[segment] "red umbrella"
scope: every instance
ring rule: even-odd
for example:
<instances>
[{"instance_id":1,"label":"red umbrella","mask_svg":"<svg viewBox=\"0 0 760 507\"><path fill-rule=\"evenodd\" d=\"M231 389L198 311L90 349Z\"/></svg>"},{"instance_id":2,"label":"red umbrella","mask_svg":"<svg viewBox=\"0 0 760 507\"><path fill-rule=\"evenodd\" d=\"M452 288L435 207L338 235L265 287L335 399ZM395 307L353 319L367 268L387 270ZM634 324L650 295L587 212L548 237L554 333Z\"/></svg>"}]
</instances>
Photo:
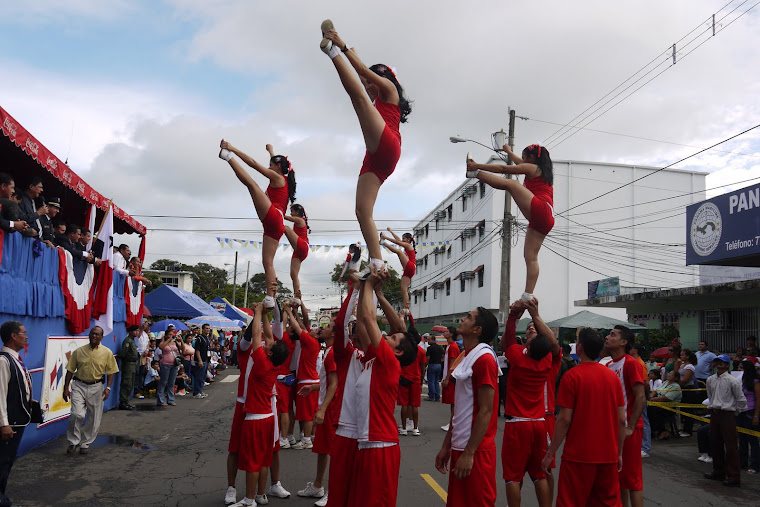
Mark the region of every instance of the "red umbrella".
<instances>
[{"instance_id":1,"label":"red umbrella","mask_svg":"<svg viewBox=\"0 0 760 507\"><path fill-rule=\"evenodd\" d=\"M650 353L650 357L651 356L662 358L667 358L670 356L669 347L665 346L667 347L661 347Z\"/></svg>"},{"instance_id":2,"label":"red umbrella","mask_svg":"<svg viewBox=\"0 0 760 507\"><path fill-rule=\"evenodd\" d=\"M142 309L144 318L145 317L151 317L152 315L148 309L144 304Z\"/></svg>"}]
</instances>

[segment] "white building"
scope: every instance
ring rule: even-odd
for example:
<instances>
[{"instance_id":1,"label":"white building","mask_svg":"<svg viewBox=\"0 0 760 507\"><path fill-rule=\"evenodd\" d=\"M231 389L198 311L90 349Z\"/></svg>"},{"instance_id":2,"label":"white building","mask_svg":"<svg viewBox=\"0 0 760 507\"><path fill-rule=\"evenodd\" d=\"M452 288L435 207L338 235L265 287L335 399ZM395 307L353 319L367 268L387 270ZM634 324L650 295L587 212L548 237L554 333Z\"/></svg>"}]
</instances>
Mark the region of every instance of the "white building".
<instances>
[{"instance_id":1,"label":"white building","mask_svg":"<svg viewBox=\"0 0 760 507\"><path fill-rule=\"evenodd\" d=\"M695 267L685 267L685 206L705 199L705 172L575 161L554 161L554 195L555 225L539 253L540 277L534 293L540 302L541 314L547 321L578 312L573 301L587 298L588 282L618 276L621 285L642 290L676 286L699 285L699 272ZM502 243L501 234L506 193L471 179L465 181L425 216L414 228L417 245L417 271L410 288L411 312L420 323L451 324L478 305L499 312ZM527 221L512 200L511 209L516 221L513 231L509 302L519 298L524 289L526 271L523 256L523 238ZM626 317L623 309L594 309L622 320ZM502 163L500 158L493 157L488 163Z\"/></svg>"},{"instance_id":2,"label":"white building","mask_svg":"<svg viewBox=\"0 0 760 507\"><path fill-rule=\"evenodd\" d=\"M193 292L194 282L192 277L197 276L193 272L187 271L155 270L145 269L144 272L157 274L160 278L162 283L174 287L184 290L188 292Z\"/></svg>"}]
</instances>

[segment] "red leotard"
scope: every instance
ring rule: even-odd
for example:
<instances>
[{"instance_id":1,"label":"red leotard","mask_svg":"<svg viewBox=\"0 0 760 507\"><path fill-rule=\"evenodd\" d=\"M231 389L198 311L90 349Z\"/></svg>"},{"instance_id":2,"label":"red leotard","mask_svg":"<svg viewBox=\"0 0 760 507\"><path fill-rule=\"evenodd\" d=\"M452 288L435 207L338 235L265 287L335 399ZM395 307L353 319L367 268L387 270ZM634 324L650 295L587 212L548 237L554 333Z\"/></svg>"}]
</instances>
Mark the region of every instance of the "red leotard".
<instances>
[{"instance_id":1,"label":"red leotard","mask_svg":"<svg viewBox=\"0 0 760 507\"><path fill-rule=\"evenodd\" d=\"M302 227L297 225L293 227L293 231L295 232L298 237L297 245L292 256L293 258L297 258L303 261L307 258L309 252L308 231L306 226Z\"/></svg>"},{"instance_id":2,"label":"red leotard","mask_svg":"<svg viewBox=\"0 0 760 507\"><path fill-rule=\"evenodd\" d=\"M402 277L405 276L411 279L416 272L416 253L414 249L410 250L405 250L405 254L408 256L408 261L406 265L403 272Z\"/></svg>"},{"instance_id":3,"label":"red leotard","mask_svg":"<svg viewBox=\"0 0 760 507\"><path fill-rule=\"evenodd\" d=\"M401 137L399 129L401 114L400 109L398 105L384 102L377 97L374 105L384 120L386 124L377 147L374 153L366 152L362 167L359 175L372 171L383 183L394 171L397 163L400 157L401 149Z\"/></svg>"},{"instance_id":4,"label":"red leotard","mask_svg":"<svg viewBox=\"0 0 760 507\"><path fill-rule=\"evenodd\" d=\"M262 221L265 236L268 236L278 241L284 232L284 228L283 217L285 213L289 199L288 185L286 180L285 185L279 188L275 188L269 185L266 191L266 194L272 203L268 212Z\"/></svg>"},{"instance_id":5,"label":"red leotard","mask_svg":"<svg viewBox=\"0 0 760 507\"><path fill-rule=\"evenodd\" d=\"M544 235L548 234L554 226L553 199L553 188L542 176L532 178L525 178L524 183L525 188L529 190L535 195L531 203L531 216L528 226L533 229Z\"/></svg>"}]
</instances>

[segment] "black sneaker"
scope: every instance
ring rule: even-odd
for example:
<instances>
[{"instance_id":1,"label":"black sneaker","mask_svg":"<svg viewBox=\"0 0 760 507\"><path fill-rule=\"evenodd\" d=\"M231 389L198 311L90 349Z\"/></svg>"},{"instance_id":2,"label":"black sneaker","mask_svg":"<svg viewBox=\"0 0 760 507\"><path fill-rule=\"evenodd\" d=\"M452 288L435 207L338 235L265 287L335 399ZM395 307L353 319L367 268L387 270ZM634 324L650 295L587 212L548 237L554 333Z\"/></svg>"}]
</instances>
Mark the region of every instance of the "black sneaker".
<instances>
[{"instance_id":1,"label":"black sneaker","mask_svg":"<svg viewBox=\"0 0 760 507\"><path fill-rule=\"evenodd\" d=\"M66 454L71 454L75 453L76 449L77 446L73 445L69 445L66 450Z\"/></svg>"}]
</instances>

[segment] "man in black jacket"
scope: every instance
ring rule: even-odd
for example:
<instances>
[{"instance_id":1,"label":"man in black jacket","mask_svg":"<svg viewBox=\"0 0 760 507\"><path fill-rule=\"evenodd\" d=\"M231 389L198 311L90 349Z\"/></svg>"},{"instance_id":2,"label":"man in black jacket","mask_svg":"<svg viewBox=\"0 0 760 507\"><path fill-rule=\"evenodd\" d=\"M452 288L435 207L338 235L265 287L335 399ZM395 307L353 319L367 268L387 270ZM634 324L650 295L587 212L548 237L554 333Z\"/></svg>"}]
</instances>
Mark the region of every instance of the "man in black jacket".
<instances>
[{"instance_id":1,"label":"man in black jacket","mask_svg":"<svg viewBox=\"0 0 760 507\"><path fill-rule=\"evenodd\" d=\"M43 185L41 179L35 176L28 183L20 194L21 198L20 209L20 218L28 223L29 227L34 230L38 236L41 228L38 222L39 217L48 213L48 207L44 204L37 209L36 201L43 192Z\"/></svg>"},{"instance_id":2,"label":"man in black jacket","mask_svg":"<svg viewBox=\"0 0 760 507\"><path fill-rule=\"evenodd\" d=\"M87 262L91 262L93 258L92 254L83 251L76 247L79 243L81 232L81 227L74 224L69 224L67 227L65 236L59 235L56 236L56 241L58 245L68 251L74 259L82 260Z\"/></svg>"},{"instance_id":3,"label":"man in black jacket","mask_svg":"<svg viewBox=\"0 0 760 507\"><path fill-rule=\"evenodd\" d=\"M11 469L15 461L21 439L26 426L31 422L32 404L32 389L31 378L20 359L19 351L23 349L27 339L26 330L21 322L15 321L7 321L0 326L0 334L3 344L0 354L0 488L0 506L9 506L13 504L5 495L7 483Z\"/></svg>"},{"instance_id":4,"label":"man in black jacket","mask_svg":"<svg viewBox=\"0 0 760 507\"><path fill-rule=\"evenodd\" d=\"M28 224L19 218L19 211L18 204L11 199L15 192L15 183L13 179L9 174L0 172L0 229L9 232L22 232L28 229Z\"/></svg>"}]
</instances>

